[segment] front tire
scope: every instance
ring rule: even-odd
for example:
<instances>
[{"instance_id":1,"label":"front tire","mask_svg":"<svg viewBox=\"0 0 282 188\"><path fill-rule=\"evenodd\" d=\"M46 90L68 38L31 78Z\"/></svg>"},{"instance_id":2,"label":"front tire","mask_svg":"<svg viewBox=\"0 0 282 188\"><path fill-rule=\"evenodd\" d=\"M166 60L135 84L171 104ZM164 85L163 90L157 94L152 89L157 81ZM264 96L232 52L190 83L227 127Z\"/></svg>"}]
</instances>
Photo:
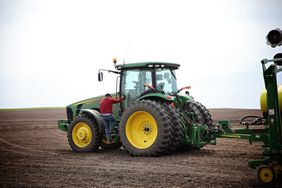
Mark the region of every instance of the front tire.
<instances>
[{"instance_id":1,"label":"front tire","mask_svg":"<svg viewBox=\"0 0 282 188\"><path fill-rule=\"evenodd\" d=\"M78 117L72 121L68 130L68 141L73 151L78 152L92 152L96 151L99 147L101 142L101 135L99 129L99 127L95 120L95 119L90 116L84 115Z\"/></svg>"},{"instance_id":2,"label":"front tire","mask_svg":"<svg viewBox=\"0 0 282 188\"><path fill-rule=\"evenodd\" d=\"M154 101L146 100L135 102L125 111L121 119L120 128L120 136L123 146L131 155L136 156L158 156L166 151L171 141L171 123L167 113L162 107L162 105Z\"/></svg>"}]
</instances>

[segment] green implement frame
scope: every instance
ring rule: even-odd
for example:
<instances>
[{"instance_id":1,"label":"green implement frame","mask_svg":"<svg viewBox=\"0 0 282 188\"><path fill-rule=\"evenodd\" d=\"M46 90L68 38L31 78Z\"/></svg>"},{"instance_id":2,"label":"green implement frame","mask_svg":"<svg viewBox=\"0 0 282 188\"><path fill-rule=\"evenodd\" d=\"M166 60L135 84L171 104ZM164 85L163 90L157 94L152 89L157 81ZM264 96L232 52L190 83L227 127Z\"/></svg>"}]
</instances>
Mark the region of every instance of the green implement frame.
<instances>
[{"instance_id":1,"label":"green implement frame","mask_svg":"<svg viewBox=\"0 0 282 188\"><path fill-rule=\"evenodd\" d=\"M258 181L266 184L271 183L279 179L278 176L281 176L282 172L282 133L281 112L279 106L279 101L277 83L277 73L282 72L282 58L277 59L264 59L261 61L262 65L264 79L267 92L267 112L263 114L263 120L264 128L255 128L251 129L248 125L245 129L230 129L228 121L223 121L219 122L225 133L219 136L222 138L247 139L251 145L254 142L263 142L263 158L249 161L249 166L254 169L256 169L255 173ZM266 65L272 62L275 62L268 66Z\"/></svg>"}]
</instances>

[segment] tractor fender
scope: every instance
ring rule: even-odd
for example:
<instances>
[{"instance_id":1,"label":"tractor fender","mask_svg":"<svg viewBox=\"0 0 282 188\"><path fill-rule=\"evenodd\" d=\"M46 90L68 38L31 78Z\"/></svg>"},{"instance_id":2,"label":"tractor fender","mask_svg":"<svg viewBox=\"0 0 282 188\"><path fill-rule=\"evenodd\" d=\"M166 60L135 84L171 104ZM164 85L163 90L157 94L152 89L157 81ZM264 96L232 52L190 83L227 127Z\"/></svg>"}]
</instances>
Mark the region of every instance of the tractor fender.
<instances>
[{"instance_id":1,"label":"tractor fender","mask_svg":"<svg viewBox=\"0 0 282 188\"><path fill-rule=\"evenodd\" d=\"M102 133L104 129L104 123L102 118L100 112L96 111L98 110L90 109L83 109L80 111L80 115L85 114L89 115L94 118L97 123L99 127L100 132Z\"/></svg>"},{"instance_id":2,"label":"tractor fender","mask_svg":"<svg viewBox=\"0 0 282 188\"><path fill-rule=\"evenodd\" d=\"M143 96L142 96L136 100L153 99L151 98L161 99L167 101L171 101L175 100L173 98L169 96L169 98L167 95L160 93L149 93L151 94L147 94Z\"/></svg>"},{"instance_id":3,"label":"tractor fender","mask_svg":"<svg viewBox=\"0 0 282 188\"><path fill-rule=\"evenodd\" d=\"M150 99L153 100L160 100L169 102L173 102L175 106L180 107L181 107L189 101L194 99L189 95L177 95L177 97L175 96L166 95L161 93L149 93L151 94L147 94L137 99L138 100Z\"/></svg>"}]
</instances>

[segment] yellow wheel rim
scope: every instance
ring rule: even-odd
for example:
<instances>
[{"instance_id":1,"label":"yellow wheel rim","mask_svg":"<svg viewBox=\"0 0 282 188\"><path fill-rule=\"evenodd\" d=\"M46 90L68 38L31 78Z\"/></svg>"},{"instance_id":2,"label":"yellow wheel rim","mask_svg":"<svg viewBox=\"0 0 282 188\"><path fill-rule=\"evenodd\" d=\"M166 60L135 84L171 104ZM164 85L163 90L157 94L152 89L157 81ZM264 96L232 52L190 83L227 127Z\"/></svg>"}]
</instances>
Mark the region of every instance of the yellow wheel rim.
<instances>
[{"instance_id":1,"label":"yellow wheel rim","mask_svg":"<svg viewBox=\"0 0 282 188\"><path fill-rule=\"evenodd\" d=\"M273 180L274 176L273 171L268 167L263 167L259 170L258 175L260 180L264 183L269 183Z\"/></svg>"},{"instance_id":2,"label":"yellow wheel rim","mask_svg":"<svg viewBox=\"0 0 282 188\"><path fill-rule=\"evenodd\" d=\"M74 143L79 147L84 147L88 146L92 139L92 132L88 124L87 124L83 122L76 123L72 131L72 138Z\"/></svg>"},{"instance_id":3,"label":"yellow wheel rim","mask_svg":"<svg viewBox=\"0 0 282 188\"><path fill-rule=\"evenodd\" d=\"M132 114L128 119L126 123L126 136L131 145L139 149L145 149L150 147L155 141L157 137L158 131L158 127L156 122L153 116L147 112L143 111L137 111Z\"/></svg>"}]
</instances>

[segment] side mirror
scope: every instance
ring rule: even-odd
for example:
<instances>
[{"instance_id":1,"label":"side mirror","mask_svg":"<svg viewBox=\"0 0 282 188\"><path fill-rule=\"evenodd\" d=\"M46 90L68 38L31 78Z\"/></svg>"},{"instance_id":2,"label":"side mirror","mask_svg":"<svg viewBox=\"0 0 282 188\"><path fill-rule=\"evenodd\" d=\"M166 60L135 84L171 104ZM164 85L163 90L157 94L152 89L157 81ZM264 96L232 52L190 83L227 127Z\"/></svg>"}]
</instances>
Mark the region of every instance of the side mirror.
<instances>
[{"instance_id":1,"label":"side mirror","mask_svg":"<svg viewBox=\"0 0 282 188\"><path fill-rule=\"evenodd\" d=\"M99 72L98 75L98 81L102 82L103 80L103 72Z\"/></svg>"}]
</instances>

